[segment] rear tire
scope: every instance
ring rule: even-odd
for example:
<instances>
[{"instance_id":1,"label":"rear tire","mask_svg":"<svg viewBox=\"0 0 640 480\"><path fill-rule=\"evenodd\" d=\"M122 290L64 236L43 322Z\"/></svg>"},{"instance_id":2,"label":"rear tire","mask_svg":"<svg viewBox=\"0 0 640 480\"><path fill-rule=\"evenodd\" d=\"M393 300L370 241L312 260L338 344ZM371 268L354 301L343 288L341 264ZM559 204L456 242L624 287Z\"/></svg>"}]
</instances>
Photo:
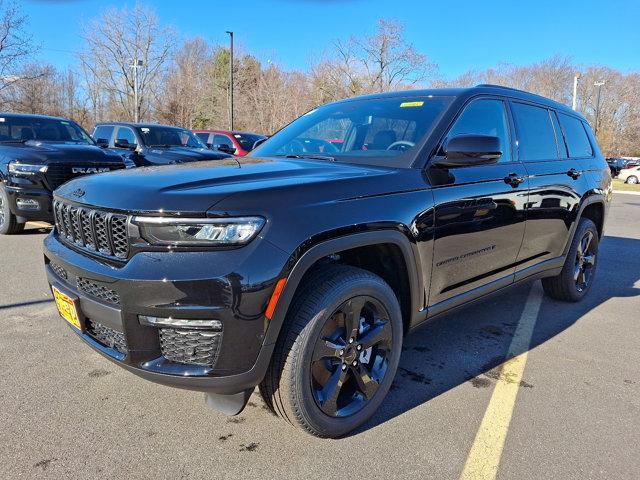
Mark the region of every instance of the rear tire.
<instances>
[{"instance_id":1,"label":"rear tire","mask_svg":"<svg viewBox=\"0 0 640 480\"><path fill-rule=\"evenodd\" d=\"M308 276L294 298L281 331L269 368L259 388L262 397L277 416L315 436L333 438L342 436L358 427L373 415L386 396L396 373L402 346L403 327L400 306L392 289L378 276L368 271L344 265L332 265L319 268Z\"/></svg>"},{"instance_id":2,"label":"rear tire","mask_svg":"<svg viewBox=\"0 0 640 480\"><path fill-rule=\"evenodd\" d=\"M16 216L12 213L10 209L7 195L4 188L0 185L0 235L6 235L15 234L23 231L25 224L18 222Z\"/></svg>"},{"instance_id":3,"label":"rear tire","mask_svg":"<svg viewBox=\"0 0 640 480\"><path fill-rule=\"evenodd\" d=\"M638 184L638 177L634 176L629 176L626 180L626 182L624 183L631 184Z\"/></svg>"},{"instance_id":4,"label":"rear tire","mask_svg":"<svg viewBox=\"0 0 640 480\"><path fill-rule=\"evenodd\" d=\"M542 279L542 285L546 294L555 299L570 302L578 302L585 296L592 286L596 271L599 240L598 232L595 225L590 219L582 218L579 222L562 270L560 274L556 276Z\"/></svg>"}]
</instances>

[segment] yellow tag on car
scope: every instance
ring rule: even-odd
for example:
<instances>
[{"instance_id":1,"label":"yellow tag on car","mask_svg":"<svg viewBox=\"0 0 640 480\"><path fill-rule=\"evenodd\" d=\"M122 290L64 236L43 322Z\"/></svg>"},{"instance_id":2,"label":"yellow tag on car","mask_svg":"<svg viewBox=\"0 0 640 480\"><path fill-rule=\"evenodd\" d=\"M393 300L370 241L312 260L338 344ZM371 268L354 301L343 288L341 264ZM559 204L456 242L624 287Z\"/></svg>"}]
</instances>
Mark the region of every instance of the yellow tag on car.
<instances>
[{"instance_id":1,"label":"yellow tag on car","mask_svg":"<svg viewBox=\"0 0 640 480\"><path fill-rule=\"evenodd\" d=\"M402 108L407 107L420 107L424 105L424 101L412 101L410 102L404 102L400 104L401 109Z\"/></svg>"},{"instance_id":2,"label":"yellow tag on car","mask_svg":"<svg viewBox=\"0 0 640 480\"><path fill-rule=\"evenodd\" d=\"M75 303L70 297L63 293L55 287L52 287L55 301L60 315L68 322L77 329L81 330L81 325Z\"/></svg>"}]
</instances>

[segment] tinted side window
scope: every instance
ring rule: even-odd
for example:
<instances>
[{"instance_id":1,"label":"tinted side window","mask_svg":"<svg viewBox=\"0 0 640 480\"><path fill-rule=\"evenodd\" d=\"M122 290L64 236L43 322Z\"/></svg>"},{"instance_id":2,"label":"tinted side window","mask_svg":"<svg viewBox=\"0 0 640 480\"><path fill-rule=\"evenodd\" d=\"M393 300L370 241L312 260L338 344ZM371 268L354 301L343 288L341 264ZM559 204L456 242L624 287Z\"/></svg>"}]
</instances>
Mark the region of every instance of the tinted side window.
<instances>
[{"instance_id":1,"label":"tinted side window","mask_svg":"<svg viewBox=\"0 0 640 480\"><path fill-rule=\"evenodd\" d=\"M503 153L498 162L507 162L511 161L511 146L507 116L503 102L499 100L487 99L483 99L474 101L466 106L462 113L458 118L448 134L448 138L458 135L465 134L471 134L495 136L500 137Z\"/></svg>"},{"instance_id":2,"label":"tinted side window","mask_svg":"<svg viewBox=\"0 0 640 480\"><path fill-rule=\"evenodd\" d=\"M520 159L527 161L558 159L558 152L553 129L548 110L545 108L519 103L513 103L513 112L517 127L518 133L518 142Z\"/></svg>"},{"instance_id":3,"label":"tinted side window","mask_svg":"<svg viewBox=\"0 0 640 480\"><path fill-rule=\"evenodd\" d=\"M201 133L196 133L196 134L205 144L208 143L209 143L209 133L199 132Z\"/></svg>"},{"instance_id":4,"label":"tinted side window","mask_svg":"<svg viewBox=\"0 0 640 480\"><path fill-rule=\"evenodd\" d=\"M120 140L124 140L128 141L129 144L137 144L137 141L134 133L130 128L124 127L120 127L118 130L116 139Z\"/></svg>"},{"instance_id":5,"label":"tinted side window","mask_svg":"<svg viewBox=\"0 0 640 480\"><path fill-rule=\"evenodd\" d=\"M108 142L110 141L114 128L113 126L108 126L104 125L96 127L94 131L92 136L96 141L99 139L105 140Z\"/></svg>"},{"instance_id":6,"label":"tinted side window","mask_svg":"<svg viewBox=\"0 0 640 480\"><path fill-rule=\"evenodd\" d=\"M225 135L221 135L217 134L214 137L213 145L225 145L234 148L233 142Z\"/></svg>"},{"instance_id":7,"label":"tinted side window","mask_svg":"<svg viewBox=\"0 0 640 480\"><path fill-rule=\"evenodd\" d=\"M570 158L589 157L593 156L593 151L585 130L584 124L578 119L574 117L560 113L558 114L562 130L563 130L569 153Z\"/></svg>"}]
</instances>

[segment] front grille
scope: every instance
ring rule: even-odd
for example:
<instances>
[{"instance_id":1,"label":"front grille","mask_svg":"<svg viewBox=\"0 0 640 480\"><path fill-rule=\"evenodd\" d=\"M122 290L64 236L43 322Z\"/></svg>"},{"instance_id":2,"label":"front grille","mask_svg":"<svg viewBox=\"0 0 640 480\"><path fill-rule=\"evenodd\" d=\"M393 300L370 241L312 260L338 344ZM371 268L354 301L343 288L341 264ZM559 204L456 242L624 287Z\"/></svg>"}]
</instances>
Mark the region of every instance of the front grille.
<instances>
[{"instance_id":1,"label":"front grille","mask_svg":"<svg viewBox=\"0 0 640 480\"><path fill-rule=\"evenodd\" d=\"M161 350L164 357L171 361L181 363L199 365L214 366L218 356L222 338L222 333L202 330L193 330L162 328L160 331L160 336Z\"/></svg>"},{"instance_id":2,"label":"front grille","mask_svg":"<svg viewBox=\"0 0 640 480\"><path fill-rule=\"evenodd\" d=\"M73 206L57 200L53 203L56 228L61 238L87 251L100 253L102 255L122 260L127 258L129 251L129 243L127 233L127 223L129 218L125 215L115 214L94 209Z\"/></svg>"},{"instance_id":3,"label":"front grille","mask_svg":"<svg viewBox=\"0 0 640 480\"><path fill-rule=\"evenodd\" d=\"M61 266L53 262L49 264L51 268L58 277L64 279L65 281L68 277L66 270Z\"/></svg>"},{"instance_id":4,"label":"front grille","mask_svg":"<svg viewBox=\"0 0 640 480\"><path fill-rule=\"evenodd\" d=\"M82 162L76 163L54 164L49 164L46 173L46 179L51 188L55 189L70 180L86 174L78 172L74 173L74 168L76 169L80 168L84 172L88 171L92 173L96 173L102 170L117 170L125 168L124 163L120 164L93 162L92 163Z\"/></svg>"},{"instance_id":5,"label":"front grille","mask_svg":"<svg viewBox=\"0 0 640 480\"><path fill-rule=\"evenodd\" d=\"M103 284L84 278L79 277L77 280L78 289L92 296L111 304L120 305L120 298L118 293Z\"/></svg>"},{"instance_id":6,"label":"front grille","mask_svg":"<svg viewBox=\"0 0 640 480\"><path fill-rule=\"evenodd\" d=\"M87 333L96 340L102 344L119 352L126 355L128 353L128 349L124 334L102 324L88 320L86 322Z\"/></svg>"}]
</instances>

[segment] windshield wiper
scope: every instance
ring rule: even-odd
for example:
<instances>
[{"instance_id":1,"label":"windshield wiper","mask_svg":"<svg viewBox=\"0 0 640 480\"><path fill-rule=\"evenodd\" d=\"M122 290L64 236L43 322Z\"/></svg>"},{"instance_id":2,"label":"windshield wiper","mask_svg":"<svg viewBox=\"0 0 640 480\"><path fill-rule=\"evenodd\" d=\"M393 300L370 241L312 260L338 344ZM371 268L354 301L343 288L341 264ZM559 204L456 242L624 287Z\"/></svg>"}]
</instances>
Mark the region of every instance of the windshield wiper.
<instances>
[{"instance_id":1,"label":"windshield wiper","mask_svg":"<svg viewBox=\"0 0 640 480\"><path fill-rule=\"evenodd\" d=\"M308 159L313 159L329 161L335 161L335 158L331 156L320 155L312 154L288 154L283 157L289 158ZM278 155L278 156L282 156L284 155Z\"/></svg>"},{"instance_id":2,"label":"windshield wiper","mask_svg":"<svg viewBox=\"0 0 640 480\"><path fill-rule=\"evenodd\" d=\"M18 139L14 140L6 140L0 141L0 143L4 144L9 143L25 143L30 140L28 139Z\"/></svg>"},{"instance_id":3,"label":"windshield wiper","mask_svg":"<svg viewBox=\"0 0 640 480\"><path fill-rule=\"evenodd\" d=\"M157 147L163 148L167 148L177 146L179 145L163 144L155 144L153 145L149 145L149 148L159 148Z\"/></svg>"}]
</instances>

